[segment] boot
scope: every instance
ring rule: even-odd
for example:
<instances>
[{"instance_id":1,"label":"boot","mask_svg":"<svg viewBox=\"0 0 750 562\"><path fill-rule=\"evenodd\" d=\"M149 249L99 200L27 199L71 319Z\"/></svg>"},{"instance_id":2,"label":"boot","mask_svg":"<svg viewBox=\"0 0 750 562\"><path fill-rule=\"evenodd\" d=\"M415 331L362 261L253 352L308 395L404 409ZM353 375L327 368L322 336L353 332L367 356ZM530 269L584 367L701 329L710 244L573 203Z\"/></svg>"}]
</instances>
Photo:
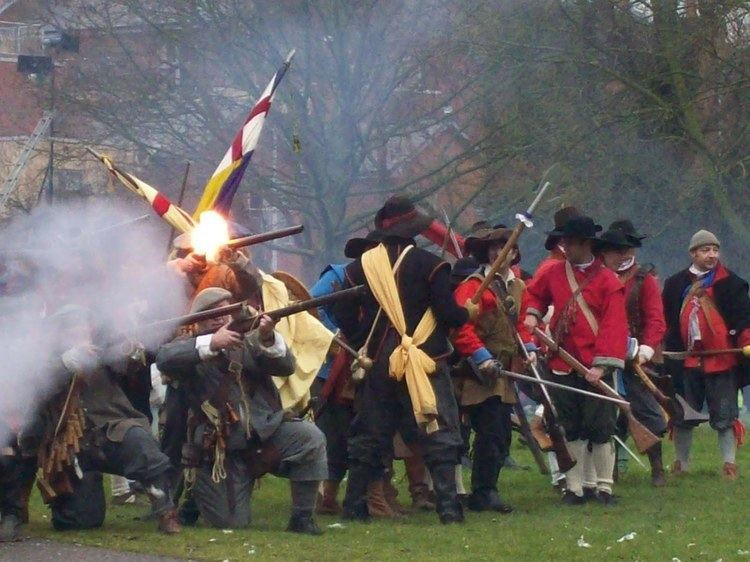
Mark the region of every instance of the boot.
<instances>
[{"instance_id":1,"label":"boot","mask_svg":"<svg viewBox=\"0 0 750 562\"><path fill-rule=\"evenodd\" d=\"M455 477L455 464L450 462L436 463L430 467L430 471L436 496L436 508L441 524L461 523L464 521L463 507L457 496Z\"/></svg>"},{"instance_id":2,"label":"boot","mask_svg":"<svg viewBox=\"0 0 750 562\"><path fill-rule=\"evenodd\" d=\"M729 480L735 480L738 478L737 465L731 462L725 462L723 466L723 475L724 479Z\"/></svg>"},{"instance_id":3,"label":"boot","mask_svg":"<svg viewBox=\"0 0 750 562\"><path fill-rule=\"evenodd\" d=\"M0 523L0 543L5 542L11 542L18 539L18 534L21 524L20 518L12 514L4 514Z\"/></svg>"},{"instance_id":4,"label":"boot","mask_svg":"<svg viewBox=\"0 0 750 562\"><path fill-rule=\"evenodd\" d=\"M341 515L342 509L337 500L337 495L340 483L334 480L327 480L323 482L323 491L322 496L319 496L319 501L316 510L316 514L329 515Z\"/></svg>"},{"instance_id":5,"label":"boot","mask_svg":"<svg viewBox=\"0 0 750 562\"><path fill-rule=\"evenodd\" d=\"M666 484L665 474L662 457L662 445L660 441L647 451L648 458L651 466L651 482L654 487L664 487Z\"/></svg>"},{"instance_id":6,"label":"boot","mask_svg":"<svg viewBox=\"0 0 750 562\"><path fill-rule=\"evenodd\" d=\"M409 485L409 491L412 501L412 509L421 510L432 511L436 509L435 503L431 501L429 489L426 483L426 469L422 457L417 455L404 458L404 464Z\"/></svg>"},{"instance_id":7,"label":"boot","mask_svg":"<svg viewBox=\"0 0 750 562\"><path fill-rule=\"evenodd\" d=\"M367 490L367 508L369 513L372 517L385 518L397 518L401 516L395 511L394 511L386 499L384 491L384 479L378 479L369 483Z\"/></svg>"},{"instance_id":8,"label":"boot","mask_svg":"<svg viewBox=\"0 0 750 562\"><path fill-rule=\"evenodd\" d=\"M512 512L513 508L501 500L497 490L497 485L500 469L505 462L495 448L485 447L475 448L475 455L472 469L471 482L472 491L467 502L467 507L473 511L495 511L506 514Z\"/></svg>"},{"instance_id":9,"label":"boot","mask_svg":"<svg viewBox=\"0 0 750 562\"><path fill-rule=\"evenodd\" d=\"M176 509L172 508L161 514L158 519L158 531L165 534L177 534L182 530L178 520Z\"/></svg>"},{"instance_id":10,"label":"boot","mask_svg":"<svg viewBox=\"0 0 750 562\"><path fill-rule=\"evenodd\" d=\"M365 522L370 521L370 515L368 509L367 493L373 469L365 464L352 462L349 468L349 476L345 496L343 502L342 518L346 520Z\"/></svg>"},{"instance_id":11,"label":"boot","mask_svg":"<svg viewBox=\"0 0 750 562\"><path fill-rule=\"evenodd\" d=\"M314 521L312 511L294 511L290 518L286 531L303 534L318 536L323 534L323 532Z\"/></svg>"}]
</instances>

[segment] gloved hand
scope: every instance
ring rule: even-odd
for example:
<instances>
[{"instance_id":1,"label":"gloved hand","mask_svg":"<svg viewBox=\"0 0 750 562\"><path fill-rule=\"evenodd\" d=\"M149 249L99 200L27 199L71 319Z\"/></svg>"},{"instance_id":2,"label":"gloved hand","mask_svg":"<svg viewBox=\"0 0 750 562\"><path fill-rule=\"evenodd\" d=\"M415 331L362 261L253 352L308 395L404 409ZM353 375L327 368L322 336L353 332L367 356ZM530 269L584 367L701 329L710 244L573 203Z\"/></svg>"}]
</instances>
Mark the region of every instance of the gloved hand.
<instances>
[{"instance_id":1,"label":"gloved hand","mask_svg":"<svg viewBox=\"0 0 750 562\"><path fill-rule=\"evenodd\" d=\"M480 308L479 303L472 303L471 299L467 299L464 304L464 309L465 307L469 314L469 321L475 321L479 314Z\"/></svg>"},{"instance_id":2,"label":"gloved hand","mask_svg":"<svg viewBox=\"0 0 750 562\"><path fill-rule=\"evenodd\" d=\"M638 348L638 353L637 360L640 365L644 364L649 362L653 357L654 353L654 349L644 344L640 344Z\"/></svg>"},{"instance_id":3,"label":"gloved hand","mask_svg":"<svg viewBox=\"0 0 750 562\"><path fill-rule=\"evenodd\" d=\"M492 388L501 374L502 369L503 371L503 366L501 362L496 359L488 359L479 364L478 368L484 380L485 386Z\"/></svg>"}]
</instances>

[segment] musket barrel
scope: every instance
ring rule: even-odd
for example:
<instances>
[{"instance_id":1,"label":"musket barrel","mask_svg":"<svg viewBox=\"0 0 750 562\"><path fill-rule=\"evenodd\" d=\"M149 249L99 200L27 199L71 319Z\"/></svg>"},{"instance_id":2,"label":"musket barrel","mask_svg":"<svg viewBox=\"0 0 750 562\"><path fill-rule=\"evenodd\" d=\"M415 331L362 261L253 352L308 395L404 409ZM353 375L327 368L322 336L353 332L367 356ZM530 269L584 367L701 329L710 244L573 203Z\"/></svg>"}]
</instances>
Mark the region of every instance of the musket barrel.
<instances>
[{"instance_id":1,"label":"musket barrel","mask_svg":"<svg viewBox=\"0 0 750 562\"><path fill-rule=\"evenodd\" d=\"M252 235L231 240L225 245L231 248L236 249L254 245L273 240L301 233L305 230L303 225L296 225L291 227L290 227L268 232Z\"/></svg>"}]
</instances>

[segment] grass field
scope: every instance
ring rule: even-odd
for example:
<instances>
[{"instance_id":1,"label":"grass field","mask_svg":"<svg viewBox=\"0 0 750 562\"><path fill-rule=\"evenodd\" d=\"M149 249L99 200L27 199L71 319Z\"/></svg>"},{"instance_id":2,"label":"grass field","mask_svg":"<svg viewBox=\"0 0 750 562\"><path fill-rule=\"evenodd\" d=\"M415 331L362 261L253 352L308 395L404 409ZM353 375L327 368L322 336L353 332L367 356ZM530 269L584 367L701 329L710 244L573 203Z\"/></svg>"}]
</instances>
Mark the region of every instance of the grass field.
<instances>
[{"instance_id":1,"label":"grass field","mask_svg":"<svg viewBox=\"0 0 750 562\"><path fill-rule=\"evenodd\" d=\"M721 480L715 433L704 426L696 432L694 457L689 475L670 479L667 488L656 490L649 485L649 475L631 460L629 470L615 487L621 502L610 508L590 504L580 507L564 507L544 476L535 471L503 471L500 489L517 510L509 516L468 513L465 525L441 526L433 513L418 513L398 522L378 521L368 524L342 523L343 528L326 528L340 521L332 517L318 518L327 533L321 537L298 536L283 532L287 520L289 502L287 482L269 476L255 493L251 528L229 532L201 527L186 529L179 536L167 537L155 533L153 523L134 520L146 507L110 507L104 527L97 531L58 533L51 530L46 509L35 495L29 534L77 543L211 561L270 560L350 561L361 560L413 561L424 560L549 560L710 561L750 560L750 537L748 533L748 444L739 450L740 479L732 483ZM531 457L523 447L514 444L513 456L521 463L531 464ZM396 477L403 501L407 498L403 477ZM665 461L672 462L672 445L666 444ZM632 532L632 540L618 540ZM578 546L580 536L589 547Z\"/></svg>"}]
</instances>

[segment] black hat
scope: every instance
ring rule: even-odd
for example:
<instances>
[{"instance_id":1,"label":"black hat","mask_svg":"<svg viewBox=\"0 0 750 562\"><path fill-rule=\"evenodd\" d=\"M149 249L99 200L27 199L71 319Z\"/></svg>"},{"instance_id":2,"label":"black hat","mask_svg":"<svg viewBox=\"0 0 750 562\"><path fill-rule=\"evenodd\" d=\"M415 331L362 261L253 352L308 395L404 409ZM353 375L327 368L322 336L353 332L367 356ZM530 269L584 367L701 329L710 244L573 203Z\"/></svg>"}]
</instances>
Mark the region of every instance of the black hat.
<instances>
[{"instance_id":1,"label":"black hat","mask_svg":"<svg viewBox=\"0 0 750 562\"><path fill-rule=\"evenodd\" d=\"M609 225L608 231L620 231L630 240L634 247L641 247L643 239L647 238L647 236L638 233L630 220L626 219L621 219L615 221Z\"/></svg>"},{"instance_id":2,"label":"black hat","mask_svg":"<svg viewBox=\"0 0 750 562\"><path fill-rule=\"evenodd\" d=\"M554 213L554 230L558 230L562 228L567 221L574 217L582 215L581 213L576 207L570 206L563 207ZM547 238L544 245L546 250L550 251L559 243L559 237L550 235Z\"/></svg>"},{"instance_id":3,"label":"black hat","mask_svg":"<svg viewBox=\"0 0 750 562\"><path fill-rule=\"evenodd\" d=\"M425 231L434 220L418 210L414 205L407 197L399 196L392 196L385 203L382 208L377 211L375 218L375 227L382 232L384 236L394 236L404 238L411 238Z\"/></svg>"},{"instance_id":4,"label":"black hat","mask_svg":"<svg viewBox=\"0 0 750 562\"><path fill-rule=\"evenodd\" d=\"M465 239L464 246L465 250L476 256L486 254L487 250L492 243L501 242L508 242L513 231L502 223L490 228L484 220L479 223L475 223L474 227L478 227ZM511 265L517 264L520 260L520 251L515 243L516 255ZM486 255L482 256L486 260Z\"/></svg>"},{"instance_id":5,"label":"black hat","mask_svg":"<svg viewBox=\"0 0 750 562\"><path fill-rule=\"evenodd\" d=\"M355 237L348 240L345 245L344 252L345 256L351 259L357 259L366 251L378 245L383 240L383 233L377 230L369 231L365 237Z\"/></svg>"},{"instance_id":6,"label":"black hat","mask_svg":"<svg viewBox=\"0 0 750 562\"><path fill-rule=\"evenodd\" d=\"M452 268L450 275L453 281L459 283L474 273L479 269L480 265L474 257L469 256L458 259L455 263Z\"/></svg>"},{"instance_id":7,"label":"black hat","mask_svg":"<svg viewBox=\"0 0 750 562\"><path fill-rule=\"evenodd\" d=\"M571 218L561 227L551 231L547 232L548 236L552 236L558 238L573 238L597 240L597 233L602 231L602 226L595 223L593 219L587 216L579 215Z\"/></svg>"}]
</instances>

